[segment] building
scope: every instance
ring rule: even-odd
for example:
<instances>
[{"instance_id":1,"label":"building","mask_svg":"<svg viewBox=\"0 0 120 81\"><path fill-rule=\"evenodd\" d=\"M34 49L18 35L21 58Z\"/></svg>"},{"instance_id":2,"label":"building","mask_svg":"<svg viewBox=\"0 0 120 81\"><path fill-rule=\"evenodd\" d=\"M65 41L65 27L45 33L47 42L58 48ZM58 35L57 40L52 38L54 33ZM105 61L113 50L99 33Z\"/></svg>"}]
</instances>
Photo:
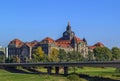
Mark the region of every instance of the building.
<instances>
[{"instance_id":1,"label":"building","mask_svg":"<svg viewBox=\"0 0 120 81\"><path fill-rule=\"evenodd\" d=\"M8 46L8 58L17 57L19 57L21 62L25 62L27 59L31 59L32 48L36 45L37 41L29 42L27 42L25 43L18 39L15 39L11 41Z\"/></svg>"},{"instance_id":2,"label":"building","mask_svg":"<svg viewBox=\"0 0 120 81\"><path fill-rule=\"evenodd\" d=\"M67 31L63 32L63 36L60 38L56 40L56 42L58 46L59 47L67 51L75 51L79 52L84 56L82 57L86 57L88 54L88 49L87 42L83 40L82 40L76 36L74 32L72 30L69 21L68 24L66 28L66 30Z\"/></svg>"},{"instance_id":3,"label":"building","mask_svg":"<svg viewBox=\"0 0 120 81\"><path fill-rule=\"evenodd\" d=\"M84 40L82 40L76 36L74 32L73 32L71 28L70 24L69 22L66 28L66 31L64 32L63 33L62 37L61 37L56 40L51 39L53 38L47 37L41 41L40 41L36 47L41 46L39 47L43 47L42 48L45 53L45 54L49 54L51 52L52 48L55 48L59 50L59 49L63 49L67 52L74 51L80 52L85 58L88 54L88 48L87 43L84 38Z\"/></svg>"},{"instance_id":4,"label":"building","mask_svg":"<svg viewBox=\"0 0 120 81\"><path fill-rule=\"evenodd\" d=\"M74 51L80 52L81 53L83 57L87 57L88 55L88 51L91 50L91 51L98 46L105 46L101 43L98 43L93 46L89 46L88 47L87 42L85 38L81 39L74 34L76 33L72 31L71 27L69 21L65 31L63 32L62 37L61 37L56 40L53 39L49 37L47 37L42 40L38 42L39 41L25 42L20 41L22 40L16 39L13 40L9 43L8 48L8 57L10 57L10 58L14 56L16 56L20 58L21 62L23 62L27 59L31 59L31 55L33 52L33 50L40 46L44 52L46 55L47 53L47 55L51 53L52 49L54 48L59 49L57 50L63 49L67 52Z\"/></svg>"},{"instance_id":5,"label":"building","mask_svg":"<svg viewBox=\"0 0 120 81\"><path fill-rule=\"evenodd\" d=\"M92 46L88 46L89 51L93 52L93 50L97 47L104 47L104 44L100 42L98 42Z\"/></svg>"},{"instance_id":6,"label":"building","mask_svg":"<svg viewBox=\"0 0 120 81\"><path fill-rule=\"evenodd\" d=\"M4 47L3 48L0 44L0 62L4 62L6 57L8 57L8 49Z\"/></svg>"}]
</instances>

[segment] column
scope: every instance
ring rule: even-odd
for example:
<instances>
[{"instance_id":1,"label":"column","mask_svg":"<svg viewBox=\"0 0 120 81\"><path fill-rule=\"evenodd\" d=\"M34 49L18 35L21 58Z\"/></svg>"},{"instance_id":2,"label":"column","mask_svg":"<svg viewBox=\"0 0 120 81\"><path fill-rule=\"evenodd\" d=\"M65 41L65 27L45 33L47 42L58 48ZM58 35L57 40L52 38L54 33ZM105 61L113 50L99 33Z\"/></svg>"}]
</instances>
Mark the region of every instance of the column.
<instances>
[{"instance_id":1,"label":"column","mask_svg":"<svg viewBox=\"0 0 120 81\"><path fill-rule=\"evenodd\" d=\"M59 73L59 67L55 67L55 74L58 75Z\"/></svg>"},{"instance_id":2,"label":"column","mask_svg":"<svg viewBox=\"0 0 120 81\"><path fill-rule=\"evenodd\" d=\"M64 69L64 75L67 76L68 74L68 67L65 66Z\"/></svg>"},{"instance_id":3,"label":"column","mask_svg":"<svg viewBox=\"0 0 120 81\"><path fill-rule=\"evenodd\" d=\"M52 72L51 73L52 67L47 67L47 70L48 74L51 74Z\"/></svg>"}]
</instances>

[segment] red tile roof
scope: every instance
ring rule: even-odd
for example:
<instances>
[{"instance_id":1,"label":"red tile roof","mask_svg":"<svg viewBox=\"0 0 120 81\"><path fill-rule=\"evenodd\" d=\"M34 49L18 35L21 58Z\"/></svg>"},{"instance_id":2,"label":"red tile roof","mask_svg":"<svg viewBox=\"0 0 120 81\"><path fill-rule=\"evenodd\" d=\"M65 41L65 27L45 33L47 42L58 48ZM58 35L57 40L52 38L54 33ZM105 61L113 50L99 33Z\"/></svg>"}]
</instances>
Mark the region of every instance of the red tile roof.
<instances>
[{"instance_id":1,"label":"red tile roof","mask_svg":"<svg viewBox=\"0 0 120 81\"><path fill-rule=\"evenodd\" d=\"M71 47L70 44L61 44L57 43L57 46L60 47L66 48Z\"/></svg>"},{"instance_id":2,"label":"red tile roof","mask_svg":"<svg viewBox=\"0 0 120 81\"><path fill-rule=\"evenodd\" d=\"M24 44L23 43L22 41L18 39L16 39L12 40L9 44L9 45L12 44L17 45L15 46L20 47Z\"/></svg>"},{"instance_id":3,"label":"red tile roof","mask_svg":"<svg viewBox=\"0 0 120 81\"><path fill-rule=\"evenodd\" d=\"M98 42L93 46L97 46L104 47L104 44L100 42Z\"/></svg>"},{"instance_id":4,"label":"red tile roof","mask_svg":"<svg viewBox=\"0 0 120 81\"><path fill-rule=\"evenodd\" d=\"M82 40L76 36L74 36L74 40L75 39L77 43L83 42L83 40Z\"/></svg>"},{"instance_id":5,"label":"red tile roof","mask_svg":"<svg viewBox=\"0 0 120 81\"><path fill-rule=\"evenodd\" d=\"M55 43L55 42L52 38L48 37L46 37L46 38L41 41L41 42L46 43Z\"/></svg>"},{"instance_id":6,"label":"red tile roof","mask_svg":"<svg viewBox=\"0 0 120 81\"><path fill-rule=\"evenodd\" d=\"M88 48L93 50L94 48L95 50L96 46L88 46Z\"/></svg>"},{"instance_id":7,"label":"red tile roof","mask_svg":"<svg viewBox=\"0 0 120 81\"><path fill-rule=\"evenodd\" d=\"M30 47L33 47L39 43L36 42L32 43L34 42L26 42L25 44Z\"/></svg>"},{"instance_id":8,"label":"red tile roof","mask_svg":"<svg viewBox=\"0 0 120 81\"><path fill-rule=\"evenodd\" d=\"M56 41L56 43L63 44L70 44L70 40L60 40Z\"/></svg>"},{"instance_id":9,"label":"red tile roof","mask_svg":"<svg viewBox=\"0 0 120 81\"><path fill-rule=\"evenodd\" d=\"M56 43L57 46L61 47L66 48L70 47L70 40L57 40Z\"/></svg>"},{"instance_id":10,"label":"red tile roof","mask_svg":"<svg viewBox=\"0 0 120 81\"><path fill-rule=\"evenodd\" d=\"M89 49L95 49L97 47L104 47L104 44L100 42L96 43L96 44L92 46L88 46Z\"/></svg>"}]
</instances>

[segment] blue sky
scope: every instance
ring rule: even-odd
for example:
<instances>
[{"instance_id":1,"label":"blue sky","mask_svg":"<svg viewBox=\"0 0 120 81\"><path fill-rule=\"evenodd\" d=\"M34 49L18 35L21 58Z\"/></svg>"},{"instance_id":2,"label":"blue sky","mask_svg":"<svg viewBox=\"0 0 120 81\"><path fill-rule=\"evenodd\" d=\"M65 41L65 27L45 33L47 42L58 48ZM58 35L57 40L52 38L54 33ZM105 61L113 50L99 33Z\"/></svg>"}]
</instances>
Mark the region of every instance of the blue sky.
<instances>
[{"instance_id":1,"label":"blue sky","mask_svg":"<svg viewBox=\"0 0 120 81\"><path fill-rule=\"evenodd\" d=\"M97 42L101 42L105 44L107 46L111 48L111 47L116 46L120 47L120 0L0 0L0 44L7 46L7 45L11 39L17 38L21 39L23 41L28 41L37 40L39 41L46 37L50 37L54 39L61 37L63 32L65 31L68 21L70 21L71 26L76 35L82 39L84 36L87 40L89 45L93 45Z\"/></svg>"}]
</instances>

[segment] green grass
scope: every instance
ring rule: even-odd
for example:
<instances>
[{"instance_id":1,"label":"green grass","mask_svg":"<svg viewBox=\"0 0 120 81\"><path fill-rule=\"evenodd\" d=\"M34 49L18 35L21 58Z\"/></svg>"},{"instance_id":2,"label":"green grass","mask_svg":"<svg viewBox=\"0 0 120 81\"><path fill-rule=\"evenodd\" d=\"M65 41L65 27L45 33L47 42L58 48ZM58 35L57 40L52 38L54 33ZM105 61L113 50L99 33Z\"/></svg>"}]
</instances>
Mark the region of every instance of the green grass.
<instances>
[{"instance_id":1,"label":"green grass","mask_svg":"<svg viewBox=\"0 0 120 81\"><path fill-rule=\"evenodd\" d=\"M0 69L0 81L70 81L70 80L66 78L68 77L58 76L52 75L42 74L44 75L40 74L28 74L12 73L2 69ZM93 77L94 76L102 77L106 78L110 78L116 80L120 80L120 73L114 71L117 69L113 68L98 68L88 67L84 67L82 68L76 68L76 73L81 74L86 74ZM44 68L38 68L37 70L44 72L46 72L46 69ZM30 72L28 70L21 68L17 68L26 72ZM73 68L70 68L69 71L69 73L72 73L73 72ZM54 71L55 70L51 71L54 72ZM63 74L63 72L60 73Z\"/></svg>"},{"instance_id":2,"label":"green grass","mask_svg":"<svg viewBox=\"0 0 120 81\"><path fill-rule=\"evenodd\" d=\"M55 80L60 81L69 81L66 77L58 76L50 75L46 75L32 74L26 74L12 73L8 72L4 70L0 69L0 81L57 81Z\"/></svg>"},{"instance_id":3,"label":"green grass","mask_svg":"<svg viewBox=\"0 0 120 81\"><path fill-rule=\"evenodd\" d=\"M120 73L114 71L117 69L113 68L100 68L88 67L84 67L82 68L76 68L76 73L82 74L86 74L90 76L95 76L107 78L118 80L120 80ZM74 71L69 71L69 73L73 72Z\"/></svg>"}]
</instances>

